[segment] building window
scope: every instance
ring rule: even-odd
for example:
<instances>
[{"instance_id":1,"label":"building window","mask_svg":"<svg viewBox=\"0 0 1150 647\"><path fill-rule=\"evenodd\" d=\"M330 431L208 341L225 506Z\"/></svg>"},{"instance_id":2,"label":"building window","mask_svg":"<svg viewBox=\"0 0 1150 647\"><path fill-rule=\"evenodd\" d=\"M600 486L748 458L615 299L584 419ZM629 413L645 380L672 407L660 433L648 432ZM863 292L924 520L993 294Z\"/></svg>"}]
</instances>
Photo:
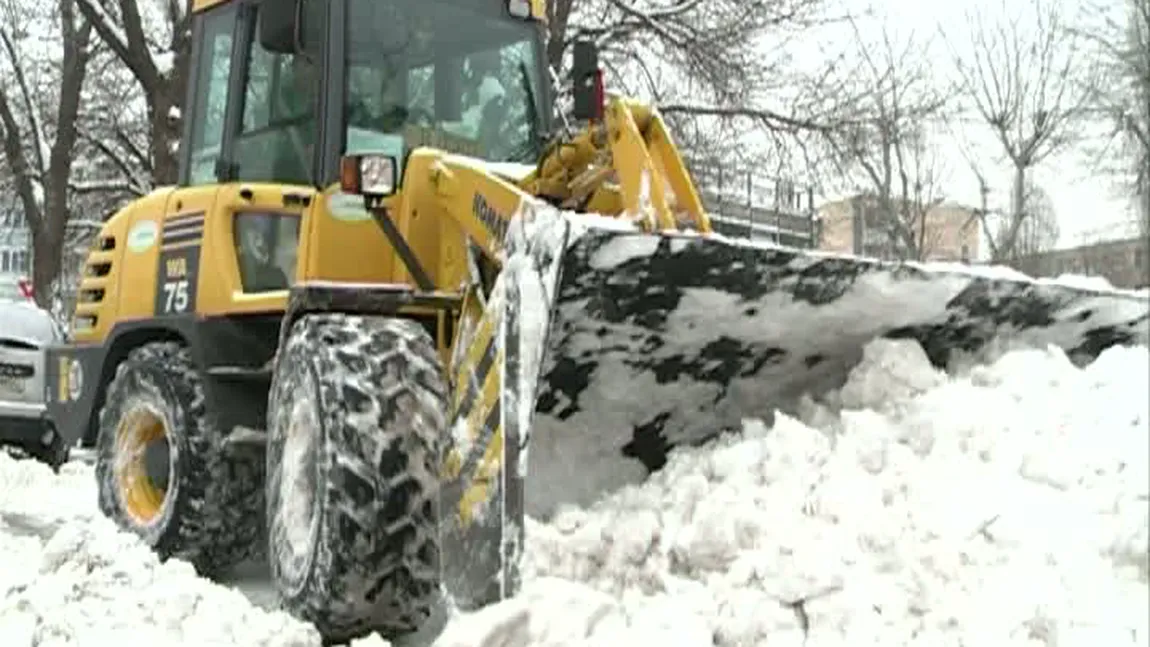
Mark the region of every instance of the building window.
<instances>
[{"instance_id":1,"label":"building window","mask_svg":"<svg viewBox=\"0 0 1150 647\"><path fill-rule=\"evenodd\" d=\"M1136 249L1134 253L1134 266L1136 271L1141 272L1145 269L1145 249Z\"/></svg>"}]
</instances>

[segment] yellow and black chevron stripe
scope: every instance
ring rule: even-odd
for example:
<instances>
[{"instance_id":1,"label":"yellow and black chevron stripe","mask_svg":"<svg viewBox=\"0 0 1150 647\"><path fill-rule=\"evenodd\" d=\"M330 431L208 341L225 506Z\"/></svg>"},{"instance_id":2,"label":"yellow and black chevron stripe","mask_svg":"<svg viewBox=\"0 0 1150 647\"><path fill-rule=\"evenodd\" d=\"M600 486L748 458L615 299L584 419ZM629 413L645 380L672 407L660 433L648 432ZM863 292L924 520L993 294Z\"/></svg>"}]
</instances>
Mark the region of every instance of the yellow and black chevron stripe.
<instances>
[{"instance_id":1,"label":"yellow and black chevron stripe","mask_svg":"<svg viewBox=\"0 0 1150 647\"><path fill-rule=\"evenodd\" d=\"M166 219L163 225L161 241L161 252L198 246L202 243L203 236L205 213L201 212L174 215Z\"/></svg>"},{"instance_id":2,"label":"yellow and black chevron stripe","mask_svg":"<svg viewBox=\"0 0 1150 647\"><path fill-rule=\"evenodd\" d=\"M462 527L471 525L474 510L491 496L503 462L503 439L501 398L503 351L498 342L499 316L490 313L480 319L466 354L456 371L451 420L455 423L463 419L468 437L466 455L454 446L448 453L442 476L448 480L457 481L462 485L462 495L457 510Z\"/></svg>"}]
</instances>

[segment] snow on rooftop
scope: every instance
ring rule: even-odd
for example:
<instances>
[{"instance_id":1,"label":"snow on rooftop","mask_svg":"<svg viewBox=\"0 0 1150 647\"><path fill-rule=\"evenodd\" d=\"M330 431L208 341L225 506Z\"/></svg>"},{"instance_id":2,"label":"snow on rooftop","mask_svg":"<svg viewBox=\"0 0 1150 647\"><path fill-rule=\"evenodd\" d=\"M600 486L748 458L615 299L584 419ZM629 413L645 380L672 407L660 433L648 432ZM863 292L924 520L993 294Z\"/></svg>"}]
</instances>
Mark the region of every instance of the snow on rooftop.
<instances>
[{"instance_id":1,"label":"snow on rooftop","mask_svg":"<svg viewBox=\"0 0 1150 647\"><path fill-rule=\"evenodd\" d=\"M666 468L641 485L623 489L584 509L568 508L547 524L529 524L525 590L513 600L453 618L434 645L524 647L571 645L777 646L944 645L1094 646L1145 645L1150 640L1148 556L1150 552L1150 350L1114 347L1080 370L1057 348L1007 351L993 362L946 375L936 371L913 341L872 342L845 387L819 402L807 401L798 416L747 422L742 432L704 447L674 452ZM256 610L238 592L196 578L188 566L174 561L161 566L148 551L96 514L90 468L70 463L58 477L39 465L0 455L0 645L113 644L128 640L176 645L319 645L314 632L283 614Z\"/></svg>"}]
</instances>

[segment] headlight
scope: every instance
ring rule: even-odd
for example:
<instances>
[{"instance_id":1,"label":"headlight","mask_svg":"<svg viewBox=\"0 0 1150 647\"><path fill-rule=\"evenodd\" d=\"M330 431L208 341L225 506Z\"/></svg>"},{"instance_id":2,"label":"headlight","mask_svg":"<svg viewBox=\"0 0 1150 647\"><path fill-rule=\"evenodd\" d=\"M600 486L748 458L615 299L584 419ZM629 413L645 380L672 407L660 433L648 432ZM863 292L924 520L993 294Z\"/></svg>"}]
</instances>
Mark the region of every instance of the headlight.
<instances>
[{"instance_id":1,"label":"headlight","mask_svg":"<svg viewBox=\"0 0 1150 647\"><path fill-rule=\"evenodd\" d=\"M394 157L386 155L367 154L343 157L341 164L341 189L344 193L359 194L375 198L390 196L396 191L397 169L397 161Z\"/></svg>"}]
</instances>

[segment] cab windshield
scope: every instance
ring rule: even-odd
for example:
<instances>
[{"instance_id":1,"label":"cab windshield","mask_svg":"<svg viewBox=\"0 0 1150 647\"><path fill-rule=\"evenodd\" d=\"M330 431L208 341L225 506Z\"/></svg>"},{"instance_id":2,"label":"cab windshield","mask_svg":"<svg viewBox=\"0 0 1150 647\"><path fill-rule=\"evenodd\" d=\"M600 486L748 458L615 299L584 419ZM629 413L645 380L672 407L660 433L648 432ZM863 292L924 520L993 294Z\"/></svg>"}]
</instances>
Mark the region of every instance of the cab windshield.
<instances>
[{"instance_id":1,"label":"cab windshield","mask_svg":"<svg viewBox=\"0 0 1150 647\"><path fill-rule=\"evenodd\" d=\"M399 155L416 146L428 145L497 162L531 162L537 156L540 137L539 83L542 67L537 24L509 17L499 0L389 0L350 0L348 4L347 76L345 108L348 130L347 151L393 149Z\"/></svg>"}]
</instances>

